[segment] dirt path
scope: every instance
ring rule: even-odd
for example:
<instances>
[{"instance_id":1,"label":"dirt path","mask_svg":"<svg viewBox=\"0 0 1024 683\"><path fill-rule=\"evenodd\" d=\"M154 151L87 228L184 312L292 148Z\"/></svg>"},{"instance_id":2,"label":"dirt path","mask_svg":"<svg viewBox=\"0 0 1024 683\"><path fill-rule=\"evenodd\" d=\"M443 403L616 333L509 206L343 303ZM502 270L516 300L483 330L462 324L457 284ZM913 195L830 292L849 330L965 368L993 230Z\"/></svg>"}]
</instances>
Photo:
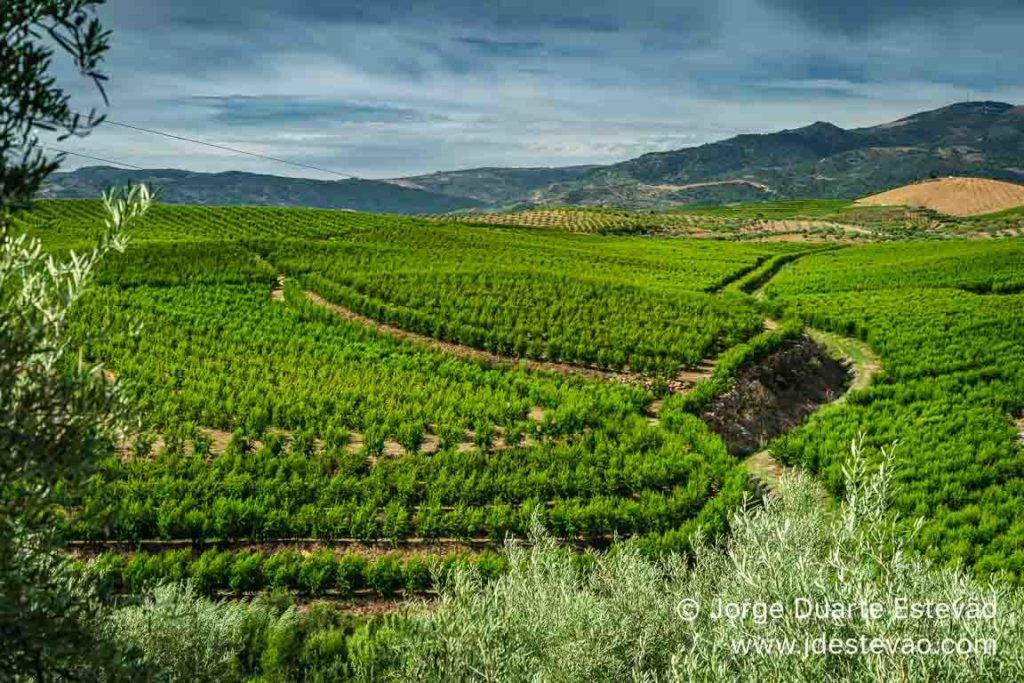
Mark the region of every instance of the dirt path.
<instances>
[{"instance_id":1,"label":"dirt path","mask_svg":"<svg viewBox=\"0 0 1024 683\"><path fill-rule=\"evenodd\" d=\"M758 182L745 179L728 179L730 180L709 181L686 184L645 184L639 186L642 191L652 191L657 194L683 191L707 187L733 185L746 185L762 192L769 193L773 191L768 185Z\"/></svg>"},{"instance_id":2,"label":"dirt path","mask_svg":"<svg viewBox=\"0 0 1024 683\"><path fill-rule=\"evenodd\" d=\"M866 343L854 338L847 337L817 329L808 328L808 334L817 342L826 348L834 355L849 363L853 374L853 379L847 391L833 403L841 403L850 392L861 390L867 387L873 378L881 369L881 360Z\"/></svg>"},{"instance_id":3,"label":"dirt path","mask_svg":"<svg viewBox=\"0 0 1024 683\"><path fill-rule=\"evenodd\" d=\"M651 379L638 373L605 369L566 363L533 360L499 355L468 346L439 340L377 321L350 310L345 307L328 301L313 291L306 291L305 295L308 300L319 306L330 310L342 318L395 338L411 342L464 358L472 359L495 365L523 366L531 370L557 373L564 375L579 375L598 380L611 380L648 387L653 383Z\"/></svg>"},{"instance_id":4,"label":"dirt path","mask_svg":"<svg viewBox=\"0 0 1024 683\"><path fill-rule=\"evenodd\" d=\"M765 486L771 491L776 491L780 480L785 470L782 464L777 461L768 450L763 450L750 456L746 459L745 463L749 473L757 480Z\"/></svg>"},{"instance_id":5,"label":"dirt path","mask_svg":"<svg viewBox=\"0 0 1024 683\"><path fill-rule=\"evenodd\" d=\"M294 550L304 554L312 554L328 549L338 554L355 553L370 559L387 554L398 554L404 557L429 555L434 556L461 553L474 555L486 550L500 549L503 542L485 538L475 539L409 537L400 539L379 541L348 538L279 538L254 541L211 539L200 541L189 539L150 539L138 541L106 540L73 540L68 543L72 555L79 557L89 557L111 550L123 553L145 552L154 553L163 551L188 549L197 554L211 547L241 551L258 551L264 553L271 553L283 550Z\"/></svg>"}]
</instances>

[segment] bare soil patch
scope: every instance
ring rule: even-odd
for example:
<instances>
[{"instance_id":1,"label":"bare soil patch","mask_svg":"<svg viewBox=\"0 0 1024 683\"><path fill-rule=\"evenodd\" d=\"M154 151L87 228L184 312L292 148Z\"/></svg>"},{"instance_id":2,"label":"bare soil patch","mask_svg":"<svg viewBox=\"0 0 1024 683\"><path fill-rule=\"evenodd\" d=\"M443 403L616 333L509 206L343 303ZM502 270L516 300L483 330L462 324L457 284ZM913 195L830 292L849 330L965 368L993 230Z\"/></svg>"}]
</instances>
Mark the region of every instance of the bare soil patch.
<instances>
[{"instance_id":1,"label":"bare soil patch","mask_svg":"<svg viewBox=\"0 0 1024 683\"><path fill-rule=\"evenodd\" d=\"M668 389L670 393L679 393L687 391L699 382L709 378L713 375L715 367L715 361L711 359L706 359L694 368L683 370L676 374L672 380L668 383Z\"/></svg>"},{"instance_id":2,"label":"bare soil patch","mask_svg":"<svg viewBox=\"0 0 1024 683\"><path fill-rule=\"evenodd\" d=\"M709 181L684 184L660 184L640 185L640 191L655 194L671 193L706 187L729 185L746 185L763 192L770 192L771 188L765 184L750 180L744 179L732 179L728 180Z\"/></svg>"},{"instance_id":3,"label":"bare soil patch","mask_svg":"<svg viewBox=\"0 0 1024 683\"><path fill-rule=\"evenodd\" d=\"M794 343L776 351L757 363L741 369L729 391L713 400L701 417L710 428L721 436L731 454L742 454L762 448L773 438L793 428L822 405L838 398L852 377L847 364L835 359L806 335Z\"/></svg>"}]
</instances>

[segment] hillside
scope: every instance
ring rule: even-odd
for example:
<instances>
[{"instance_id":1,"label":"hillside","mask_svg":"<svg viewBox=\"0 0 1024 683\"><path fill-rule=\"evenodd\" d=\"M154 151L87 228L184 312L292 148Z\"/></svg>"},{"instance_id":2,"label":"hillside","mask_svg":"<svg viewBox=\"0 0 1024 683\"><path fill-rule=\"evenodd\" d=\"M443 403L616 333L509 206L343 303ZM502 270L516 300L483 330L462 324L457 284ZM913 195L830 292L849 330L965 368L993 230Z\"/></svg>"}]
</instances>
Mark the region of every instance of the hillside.
<instances>
[{"instance_id":1,"label":"hillside","mask_svg":"<svg viewBox=\"0 0 1024 683\"><path fill-rule=\"evenodd\" d=\"M825 122L770 134L746 135L683 150L650 154L590 171L574 181L553 185L532 197L538 203L558 204L574 197L586 197L584 204L616 205L625 188L645 188L741 178L768 186L761 199L812 198L852 198L938 176L972 176L1018 181L1024 178L1024 108L994 101L956 104L873 127L847 130ZM629 202L633 206L664 206L687 200L670 191ZM738 188L742 194L715 197L720 201L750 200L748 189Z\"/></svg>"},{"instance_id":2,"label":"hillside","mask_svg":"<svg viewBox=\"0 0 1024 683\"><path fill-rule=\"evenodd\" d=\"M144 182L159 190L161 202L180 204L207 205L236 205L329 208L405 214L444 212L480 206L482 202L466 197L454 197L376 180L351 179L331 181L236 172L204 173L172 169L128 170L96 165L64 173L52 174L42 196L56 198L95 198L109 187L134 182Z\"/></svg>"},{"instance_id":3,"label":"hillside","mask_svg":"<svg viewBox=\"0 0 1024 683\"><path fill-rule=\"evenodd\" d=\"M991 598L1024 583L1019 549L1024 545L1024 446L1019 438L1024 374L1024 242L1013 240L816 244L708 241L464 226L402 216L270 207L203 207L157 204L131 226L132 244L97 267L90 294L75 299L62 323L66 355L49 370L59 382L87 360L77 377L113 383L147 429L117 444L117 456L101 460L87 487L68 489L52 519L68 540L74 565L131 608L156 584L170 591L187 578L195 600L305 613L326 626L315 632L293 618L261 621L282 634L377 649L409 632L410 615L442 615L459 598L494 613L487 591L522 583L518 604L532 604L557 569L560 596L582 579L606 597L616 586L641 587L647 597L631 623L642 623L657 598L669 632L690 635L675 608L693 589L656 584L672 560L684 578L717 547L735 557L739 543L758 539L758 564L739 559L735 596L751 596L751 567L760 566L765 591L777 590L782 571L787 591L819 589L819 600L863 600L865 584L885 595L947 595L951 585ZM105 221L99 200L43 201L13 215L13 233L38 238L51 255L90 245ZM876 580L931 571L922 559L958 569L925 592ZM41 257L6 280L15 296L59 269ZM787 534L743 525L772 509L785 509ZM842 210L843 201L763 206L779 217L805 210ZM385 623L340 636L330 625L387 612ZM603 570L608 558L651 563L622 579ZM712 559L716 580L699 579L709 598L723 596L724 561ZM862 477L882 457L892 490ZM882 572L864 559L893 555L903 564ZM846 680L816 676L750 676L742 680ZM843 628L880 633L877 625L852 619ZM520 544L540 523L551 538ZM301 674L263 680L347 680ZM519 552L547 552L542 564L530 565ZM858 502L857 512L835 513L842 499ZM523 582L521 572L532 566L546 579ZM793 495L795 481L808 488L789 504L775 497ZM905 628L930 628L931 620L904 619ZM619 625L624 601L607 609ZM888 490L894 517L878 506ZM573 210L612 217L627 211ZM532 606L523 628L536 629ZM603 553L618 538L632 542Z\"/></svg>"},{"instance_id":4,"label":"hillside","mask_svg":"<svg viewBox=\"0 0 1024 683\"><path fill-rule=\"evenodd\" d=\"M979 178L943 178L910 185L894 189L859 200L857 204L869 206L907 206L927 208L951 216L976 216L1024 206L1024 186L1011 183Z\"/></svg>"},{"instance_id":5,"label":"hillside","mask_svg":"<svg viewBox=\"0 0 1024 683\"><path fill-rule=\"evenodd\" d=\"M928 509L913 547L941 564L960 559L982 579L1003 568L1012 583L1024 580L1017 550L1024 539L1024 491L1015 421L1022 416L1024 247L1018 239L826 245L670 239L449 225L409 217L277 208L157 205L132 229L133 245L99 267L95 295L78 300L68 323L77 350L99 329L140 329L88 348L154 428L101 470L95 486L70 506L65 529L73 540L115 550L127 543L174 544L208 593L281 587L346 597L370 580L334 570L316 583L279 573L261 547L298 551L311 540L377 558L368 543L389 544L393 572L407 572L416 553L442 558L449 550L498 549L508 532L524 537L536 517L556 537L594 546L632 536L648 553L687 552L694 529L726 530L727 517L753 488L737 458L768 448L778 462L810 471L833 493L841 493L850 443L859 438L872 453L900 438L892 466L900 492L892 501L908 529ZM105 219L100 201L43 201L16 216L15 231L41 238L54 253L89 243ZM215 538L224 563L255 562L265 569L241 583L189 550ZM408 577L379 585L381 597L395 596ZM804 332L837 348L826 355L809 343ZM862 366L853 379L836 362ZM162 578L165 564L153 562L150 577ZM414 585L429 589L429 572Z\"/></svg>"},{"instance_id":6,"label":"hillside","mask_svg":"<svg viewBox=\"0 0 1024 683\"><path fill-rule=\"evenodd\" d=\"M535 192L555 183L572 181L587 172L600 167L590 165L558 168L482 168L433 173L426 175L394 179L389 181L399 186L424 190L453 197L467 197L495 206L523 201Z\"/></svg>"}]
</instances>

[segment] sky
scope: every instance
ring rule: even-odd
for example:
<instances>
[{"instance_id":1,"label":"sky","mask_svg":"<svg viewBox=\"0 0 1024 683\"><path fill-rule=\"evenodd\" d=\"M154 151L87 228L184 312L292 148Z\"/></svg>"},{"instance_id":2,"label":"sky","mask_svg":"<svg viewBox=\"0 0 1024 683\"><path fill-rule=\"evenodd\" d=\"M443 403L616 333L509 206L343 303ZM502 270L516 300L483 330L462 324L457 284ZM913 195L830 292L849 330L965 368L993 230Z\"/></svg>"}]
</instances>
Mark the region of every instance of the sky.
<instances>
[{"instance_id":1,"label":"sky","mask_svg":"<svg viewBox=\"0 0 1024 683\"><path fill-rule=\"evenodd\" d=\"M750 132L769 132L825 120L846 127L867 126L972 98L1024 103L1024 78L1020 71L1024 3L1019 0L484 0L109 0L97 14L114 33L107 61L109 108L62 63L58 73L81 109L96 105L114 120L367 178L386 178L481 166L556 166L616 162L648 152L682 148ZM65 140L59 148L148 168L182 168L201 171L235 170L330 179L337 175L237 154L106 124L86 138ZM87 159L69 157L65 169L98 163Z\"/></svg>"}]
</instances>

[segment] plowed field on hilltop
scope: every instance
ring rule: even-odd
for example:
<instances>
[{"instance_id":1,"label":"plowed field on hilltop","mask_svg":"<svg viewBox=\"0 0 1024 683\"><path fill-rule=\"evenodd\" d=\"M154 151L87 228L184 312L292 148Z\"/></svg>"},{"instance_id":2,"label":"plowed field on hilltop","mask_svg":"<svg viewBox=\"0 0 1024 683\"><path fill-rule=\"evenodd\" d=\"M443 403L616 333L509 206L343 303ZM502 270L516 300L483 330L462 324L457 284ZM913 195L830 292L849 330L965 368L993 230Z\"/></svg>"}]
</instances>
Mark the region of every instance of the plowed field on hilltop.
<instances>
[{"instance_id":1,"label":"plowed field on hilltop","mask_svg":"<svg viewBox=\"0 0 1024 683\"><path fill-rule=\"evenodd\" d=\"M975 216L1024 206L1024 186L1001 181L979 178L943 178L905 186L861 199L857 203L861 205L880 206L890 205L928 208L951 216Z\"/></svg>"}]
</instances>

